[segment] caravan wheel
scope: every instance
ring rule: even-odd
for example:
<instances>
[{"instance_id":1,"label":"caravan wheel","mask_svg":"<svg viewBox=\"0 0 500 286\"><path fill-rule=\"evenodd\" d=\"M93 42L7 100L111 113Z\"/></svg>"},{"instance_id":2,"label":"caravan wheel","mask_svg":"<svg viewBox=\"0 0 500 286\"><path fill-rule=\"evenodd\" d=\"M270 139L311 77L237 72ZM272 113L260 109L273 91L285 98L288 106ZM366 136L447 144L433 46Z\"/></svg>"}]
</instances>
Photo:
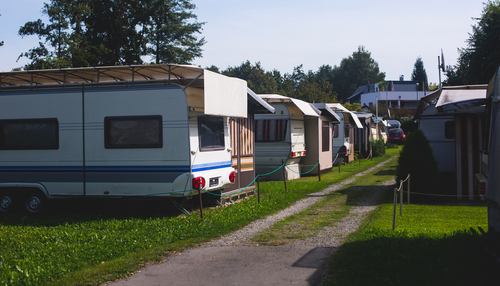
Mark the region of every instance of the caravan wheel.
<instances>
[{"instance_id":1,"label":"caravan wheel","mask_svg":"<svg viewBox=\"0 0 500 286\"><path fill-rule=\"evenodd\" d=\"M44 200L42 196L37 194L31 194L27 197L25 206L27 211L33 214L38 213L40 212L44 204Z\"/></svg>"},{"instance_id":2,"label":"caravan wheel","mask_svg":"<svg viewBox=\"0 0 500 286\"><path fill-rule=\"evenodd\" d=\"M12 196L8 194L1 194L0 197L0 212L5 213L7 213L11 211L12 210L14 201Z\"/></svg>"}]
</instances>

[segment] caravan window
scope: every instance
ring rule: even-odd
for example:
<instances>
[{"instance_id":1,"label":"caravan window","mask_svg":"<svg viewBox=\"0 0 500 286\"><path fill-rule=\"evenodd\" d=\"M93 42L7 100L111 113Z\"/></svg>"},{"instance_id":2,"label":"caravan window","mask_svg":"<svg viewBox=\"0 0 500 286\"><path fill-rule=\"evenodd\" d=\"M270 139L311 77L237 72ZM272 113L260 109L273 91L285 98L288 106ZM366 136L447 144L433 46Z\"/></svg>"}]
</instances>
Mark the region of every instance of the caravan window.
<instances>
[{"instance_id":1,"label":"caravan window","mask_svg":"<svg viewBox=\"0 0 500 286\"><path fill-rule=\"evenodd\" d=\"M269 119L267 120L255 120L255 140L259 142L266 142L285 141L286 136L287 120L283 119Z\"/></svg>"},{"instance_id":2,"label":"caravan window","mask_svg":"<svg viewBox=\"0 0 500 286\"><path fill-rule=\"evenodd\" d=\"M200 149L202 151L221 150L225 148L224 137L224 123L222 117L214 116L202 116L198 118L198 128Z\"/></svg>"},{"instance_id":3,"label":"caravan window","mask_svg":"<svg viewBox=\"0 0 500 286\"><path fill-rule=\"evenodd\" d=\"M158 115L156 116L132 116L110 117L105 117L105 148L162 148L162 117Z\"/></svg>"},{"instance_id":4,"label":"caravan window","mask_svg":"<svg viewBox=\"0 0 500 286\"><path fill-rule=\"evenodd\" d=\"M330 134L329 130L330 130L329 122L327 121L322 121L322 151L325 152L330 150Z\"/></svg>"},{"instance_id":5,"label":"caravan window","mask_svg":"<svg viewBox=\"0 0 500 286\"><path fill-rule=\"evenodd\" d=\"M52 119L33 119L11 120L4 120L0 121L0 149L7 150L41 149L58 149L59 145L58 120L54 118Z\"/></svg>"},{"instance_id":6,"label":"caravan window","mask_svg":"<svg viewBox=\"0 0 500 286\"><path fill-rule=\"evenodd\" d=\"M339 124L333 124L333 138L338 138L339 136Z\"/></svg>"},{"instance_id":7,"label":"caravan window","mask_svg":"<svg viewBox=\"0 0 500 286\"><path fill-rule=\"evenodd\" d=\"M445 124L445 132L444 132L446 140L447 139L455 139L455 125L454 121L446 121Z\"/></svg>"}]
</instances>

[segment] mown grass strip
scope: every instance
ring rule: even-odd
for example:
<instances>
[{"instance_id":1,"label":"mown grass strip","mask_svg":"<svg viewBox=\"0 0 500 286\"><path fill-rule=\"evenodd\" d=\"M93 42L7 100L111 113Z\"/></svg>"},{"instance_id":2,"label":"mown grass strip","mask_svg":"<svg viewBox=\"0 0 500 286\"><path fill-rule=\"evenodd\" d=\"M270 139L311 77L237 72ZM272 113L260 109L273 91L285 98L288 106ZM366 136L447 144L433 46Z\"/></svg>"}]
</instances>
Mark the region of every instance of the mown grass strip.
<instances>
[{"instance_id":1,"label":"mown grass strip","mask_svg":"<svg viewBox=\"0 0 500 286\"><path fill-rule=\"evenodd\" d=\"M328 276L322 285L480 285L494 280L494 275L500 270L498 265L493 264L484 250L484 236L478 231L480 227L487 231L487 207L457 204L451 205L421 204L403 205L403 216L396 215L396 230L392 231L392 214L393 210L392 197L393 187L388 187L385 196L385 201L365 222L365 227L349 236L347 240L332 257L329 265Z\"/></svg>"},{"instance_id":2,"label":"mown grass strip","mask_svg":"<svg viewBox=\"0 0 500 286\"><path fill-rule=\"evenodd\" d=\"M356 177L356 180L340 189L327 194L324 199L314 204L309 208L275 223L275 224L268 229L252 238L253 242L260 245L278 245L287 244L296 239L303 239L315 235L326 227L334 225L339 222L348 215L352 207L354 207L359 199L373 191L373 186L394 178L397 157L392 157L385 165L378 168L363 176Z\"/></svg>"},{"instance_id":3,"label":"mown grass strip","mask_svg":"<svg viewBox=\"0 0 500 286\"><path fill-rule=\"evenodd\" d=\"M114 202L106 202L102 205L103 211L92 211L73 214L70 206L67 212L52 212L37 216L28 216L18 213L0 216L0 284L11 285L96 285L128 275L148 263L159 261L165 256L236 230L255 220L280 211L311 192L316 192L368 168L400 152L396 149L388 151L388 156L342 166L340 174L335 171L324 175L321 182L317 182L317 177L307 177L287 183L288 193L284 193L283 182L261 182L261 204L257 204L257 198L253 197L236 204L221 208L205 209L201 220L198 212L194 210L191 217L180 215L173 216L160 210L152 210L144 209L143 213L127 209L106 211Z\"/></svg>"}]
</instances>

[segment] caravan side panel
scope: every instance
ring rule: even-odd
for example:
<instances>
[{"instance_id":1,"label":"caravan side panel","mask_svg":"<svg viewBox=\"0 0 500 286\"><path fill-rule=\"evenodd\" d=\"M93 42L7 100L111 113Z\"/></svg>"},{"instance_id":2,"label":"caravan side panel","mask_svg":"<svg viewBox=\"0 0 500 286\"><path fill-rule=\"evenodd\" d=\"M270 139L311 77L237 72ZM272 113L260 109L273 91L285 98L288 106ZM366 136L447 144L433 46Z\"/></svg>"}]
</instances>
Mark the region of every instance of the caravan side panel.
<instances>
[{"instance_id":1,"label":"caravan side panel","mask_svg":"<svg viewBox=\"0 0 500 286\"><path fill-rule=\"evenodd\" d=\"M0 121L3 131L11 134L11 139L4 138L0 152L0 184L17 183L22 183L43 185L49 193L45 195L83 195L83 172L82 163L83 159L82 136L82 96L81 89L74 89L54 90L48 89L41 91L34 90L22 91L9 91L0 93ZM56 135L57 146L35 146L38 142L26 143L30 141L45 140L47 136L51 137ZM32 136L41 136L34 140Z\"/></svg>"},{"instance_id":2,"label":"caravan side panel","mask_svg":"<svg viewBox=\"0 0 500 286\"><path fill-rule=\"evenodd\" d=\"M420 121L420 129L422 130L429 141L435 158L438 164L438 168L440 172L455 172L455 146L454 117L422 117Z\"/></svg>"},{"instance_id":3,"label":"caravan side panel","mask_svg":"<svg viewBox=\"0 0 500 286\"><path fill-rule=\"evenodd\" d=\"M86 195L95 196L117 196L182 195L186 189L191 189L189 174L190 170L188 120L188 111L186 95L180 87L174 86L153 85L149 86L89 89L85 89L85 147ZM146 131L146 140L136 141L134 137L135 127ZM180 180L185 183L176 183L183 188L174 190L173 185L176 180Z\"/></svg>"}]
</instances>

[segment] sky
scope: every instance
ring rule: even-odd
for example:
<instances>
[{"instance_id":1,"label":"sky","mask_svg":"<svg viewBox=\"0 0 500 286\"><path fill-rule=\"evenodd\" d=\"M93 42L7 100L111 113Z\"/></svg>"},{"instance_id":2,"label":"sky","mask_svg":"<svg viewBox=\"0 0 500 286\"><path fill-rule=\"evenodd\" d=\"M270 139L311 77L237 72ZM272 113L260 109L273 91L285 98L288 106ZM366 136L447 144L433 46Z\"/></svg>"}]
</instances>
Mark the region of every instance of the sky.
<instances>
[{"instance_id":1,"label":"sky","mask_svg":"<svg viewBox=\"0 0 500 286\"><path fill-rule=\"evenodd\" d=\"M422 0L418 1L372 0L238 0L191 0L198 7L193 11L198 17L198 22L205 22L201 35L207 42L203 47L203 57L194 60L193 64L203 67L214 65L222 70L240 65L248 60L253 64L259 62L266 71L278 70L283 74L293 72L293 68L303 64L303 71L316 71L323 65L338 66L343 58L347 58L362 45L378 64L381 72L386 72L386 80L398 80L402 74L405 80L410 80L415 62L418 57L422 58L429 82L439 83L438 59L442 49L446 65L455 65L458 57L457 49L467 47L467 40L483 9L485 0ZM29 62L24 58L17 60L19 55L38 45L38 36L19 37L17 30L27 22L41 19L48 22L41 12L45 0L18 0L14 1L0 0L0 41L4 41L4 46L0 47L0 72L8 72ZM447 78L442 73L442 80Z\"/></svg>"}]
</instances>

